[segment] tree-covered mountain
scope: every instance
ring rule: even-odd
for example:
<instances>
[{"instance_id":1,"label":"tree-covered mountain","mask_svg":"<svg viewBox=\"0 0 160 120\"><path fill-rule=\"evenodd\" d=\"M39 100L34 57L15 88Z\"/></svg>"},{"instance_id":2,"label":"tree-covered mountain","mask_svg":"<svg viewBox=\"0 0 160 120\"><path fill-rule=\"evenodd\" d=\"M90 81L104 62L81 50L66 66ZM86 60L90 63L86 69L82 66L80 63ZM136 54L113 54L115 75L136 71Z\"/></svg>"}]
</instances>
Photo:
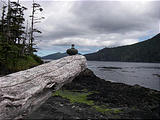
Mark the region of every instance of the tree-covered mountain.
<instances>
[{"instance_id":1,"label":"tree-covered mountain","mask_svg":"<svg viewBox=\"0 0 160 120\"><path fill-rule=\"evenodd\" d=\"M53 60L60 59L60 58L68 56L68 54L66 53L61 53L60 52L52 54L42 57L42 59L52 59Z\"/></svg>"},{"instance_id":2,"label":"tree-covered mountain","mask_svg":"<svg viewBox=\"0 0 160 120\"><path fill-rule=\"evenodd\" d=\"M86 60L97 61L118 61L135 62L160 62L160 33L158 34L152 38L145 41L130 45L117 47L113 48L106 48L102 49L97 52L89 54L87 54L84 56L88 59Z\"/></svg>"}]
</instances>

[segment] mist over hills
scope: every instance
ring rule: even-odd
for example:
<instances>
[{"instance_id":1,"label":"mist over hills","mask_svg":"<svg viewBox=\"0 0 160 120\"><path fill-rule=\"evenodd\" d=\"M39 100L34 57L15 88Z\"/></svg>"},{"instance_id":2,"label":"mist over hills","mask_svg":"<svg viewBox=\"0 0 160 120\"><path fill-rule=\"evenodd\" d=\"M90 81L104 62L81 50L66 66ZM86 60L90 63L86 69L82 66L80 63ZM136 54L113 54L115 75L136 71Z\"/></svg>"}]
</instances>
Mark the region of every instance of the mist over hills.
<instances>
[{"instance_id":1,"label":"mist over hills","mask_svg":"<svg viewBox=\"0 0 160 120\"><path fill-rule=\"evenodd\" d=\"M116 61L133 62L160 62L160 33L158 34L152 38L145 41L130 45L123 46L111 48L106 48L102 49L97 52L89 54L86 54L85 57L90 61Z\"/></svg>"}]
</instances>

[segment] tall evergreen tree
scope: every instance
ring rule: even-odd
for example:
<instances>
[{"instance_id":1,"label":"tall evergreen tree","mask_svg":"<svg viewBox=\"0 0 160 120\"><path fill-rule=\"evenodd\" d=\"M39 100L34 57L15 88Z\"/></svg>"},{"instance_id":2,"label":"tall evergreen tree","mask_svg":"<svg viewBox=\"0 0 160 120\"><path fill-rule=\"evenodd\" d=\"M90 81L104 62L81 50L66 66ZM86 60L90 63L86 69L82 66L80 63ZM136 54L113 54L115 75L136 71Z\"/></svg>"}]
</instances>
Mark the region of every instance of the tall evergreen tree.
<instances>
[{"instance_id":1,"label":"tall evergreen tree","mask_svg":"<svg viewBox=\"0 0 160 120\"><path fill-rule=\"evenodd\" d=\"M37 3L33 0L32 9L32 13L30 17L31 17L31 22L30 37L29 43L30 45L30 51L31 53L36 52L36 50L33 46L35 45L35 41L34 43L35 39L34 33L41 33L41 31L37 29L36 29L34 25L37 23L42 22L39 20L44 19L44 17L38 18L35 16L35 13L39 11L40 12L44 11L43 10L40 4Z\"/></svg>"},{"instance_id":2,"label":"tall evergreen tree","mask_svg":"<svg viewBox=\"0 0 160 120\"><path fill-rule=\"evenodd\" d=\"M0 75L2 70L6 68L9 69L6 71L9 71L11 66L15 66L16 62L21 59L30 57L34 59L37 59L40 64L41 60L33 54L34 50L33 45L35 44L34 41L34 33L36 32L41 33L39 30L35 29L34 24L40 22L36 20L35 14L37 11L41 11L44 10L40 7L41 6L33 1L33 6L32 4L33 9L31 19L32 17L31 24L31 31L28 32L28 24L25 30L24 23L25 23L24 12L27 8L23 6L19 3L19 0L16 2L12 2L9 0L8 0L8 4L4 3L3 7L1 8L2 12L1 11L0 26ZM27 43L27 38L30 41L28 42ZM39 20L41 19L43 18L39 18ZM27 36L31 35L30 36L30 37Z\"/></svg>"},{"instance_id":3,"label":"tall evergreen tree","mask_svg":"<svg viewBox=\"0 0 160 120\"><path fill-rule=\"evenodd\" d=\"M5 15L6 9L7 6L3 4L2 11L2 13L0 23L0 43L4 42L5 40L5 25L6 25L5 21L5 17L6 13Z\"/></svg>"},{"instance_id":4,"label":"tall evergreen tree","mask_svg":"<svg viewBox=\"0 0 160 120\"><path fill-rule=\"evenodd\" d=\"M19 3L15 2L10 2L10 0L8 0L8 5L3 5L2 9L2 13L0 23L0 53L1 63L5 61L6 62L7 62L9 57L13 57L14 58L18 56L19 56L23 55L21 54L23 49L23 44L20 44L20 40L21 41L24 39L23 34L25 33L23 29L24 29L23 24L25 20L23 15L24 10L28 9L26 8L25 7L20 5ZM8 9L6 12L6 8L8 7Z\"/></svg>"}]
</instances>

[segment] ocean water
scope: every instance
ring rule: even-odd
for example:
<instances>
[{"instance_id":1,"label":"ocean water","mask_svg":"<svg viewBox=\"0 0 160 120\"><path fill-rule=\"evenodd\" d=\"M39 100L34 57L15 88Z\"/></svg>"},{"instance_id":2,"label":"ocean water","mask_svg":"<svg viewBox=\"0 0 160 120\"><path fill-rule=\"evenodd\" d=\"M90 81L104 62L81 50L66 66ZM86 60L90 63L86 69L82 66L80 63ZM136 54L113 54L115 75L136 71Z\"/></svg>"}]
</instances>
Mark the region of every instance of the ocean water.
<instances>
[{"instance_id":1,"label":"ocean water","mask_svg":"<svg viewBox=\"0 0 160 120\"><path fill-rule=\"evenodd\" d=\"M92 70L95 74L97 76L108 81L123 83L131 85L133 85L137 84L144 87L154 89L160 91L160 63L143 63L125 62L111 62L93 61L87 61L88 68Z\"/></svg>"}]
</instances>

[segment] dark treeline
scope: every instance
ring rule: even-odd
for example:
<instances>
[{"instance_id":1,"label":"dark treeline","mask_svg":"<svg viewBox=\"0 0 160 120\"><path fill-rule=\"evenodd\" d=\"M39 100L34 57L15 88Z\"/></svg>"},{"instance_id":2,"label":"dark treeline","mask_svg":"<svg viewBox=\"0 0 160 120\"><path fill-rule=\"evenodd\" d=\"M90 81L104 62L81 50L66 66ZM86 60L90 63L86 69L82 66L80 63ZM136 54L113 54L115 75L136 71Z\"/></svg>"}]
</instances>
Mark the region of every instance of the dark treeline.
<instances>
[{"instance_id":1,"label":"dark treeline","mask_svg":"<svg viewBox=\"0 0 160 120\"><path fill-rule=\"evenodd\" d=\"M158 34L152 38L148 40L131 45L122 46L113 48L106 48L102 49L97 52L85 55L87 59L87 60L96 61L115 61L132 62L160 62L160 33Z\"/></svg>"},{"instance_id":2,"label":"dark treeline","mask_svg":"<svg viewBox=\"0 0 160 120\"><path fill-rule=\"evenodd\" d=\"M34 0L33 0L32 9L31 15L29 16L29 20L25 20L24 13L27 9L26 7L21 5L18 0L17 2L12 2L8 0L8 2L0 1L3 3L0 21L0 74L5 74L17 71L31 67L35 66L38 64L42 63L42 62L39 57L33 54L38 50L35 47L35 35L36 33L40 33L42 32L35 28L35 24L40 22L44 17L38 18L35 14L38 12L44 11L43 10L40 5L40 4L34 2Z\"/></svg>"}]
</instances>

